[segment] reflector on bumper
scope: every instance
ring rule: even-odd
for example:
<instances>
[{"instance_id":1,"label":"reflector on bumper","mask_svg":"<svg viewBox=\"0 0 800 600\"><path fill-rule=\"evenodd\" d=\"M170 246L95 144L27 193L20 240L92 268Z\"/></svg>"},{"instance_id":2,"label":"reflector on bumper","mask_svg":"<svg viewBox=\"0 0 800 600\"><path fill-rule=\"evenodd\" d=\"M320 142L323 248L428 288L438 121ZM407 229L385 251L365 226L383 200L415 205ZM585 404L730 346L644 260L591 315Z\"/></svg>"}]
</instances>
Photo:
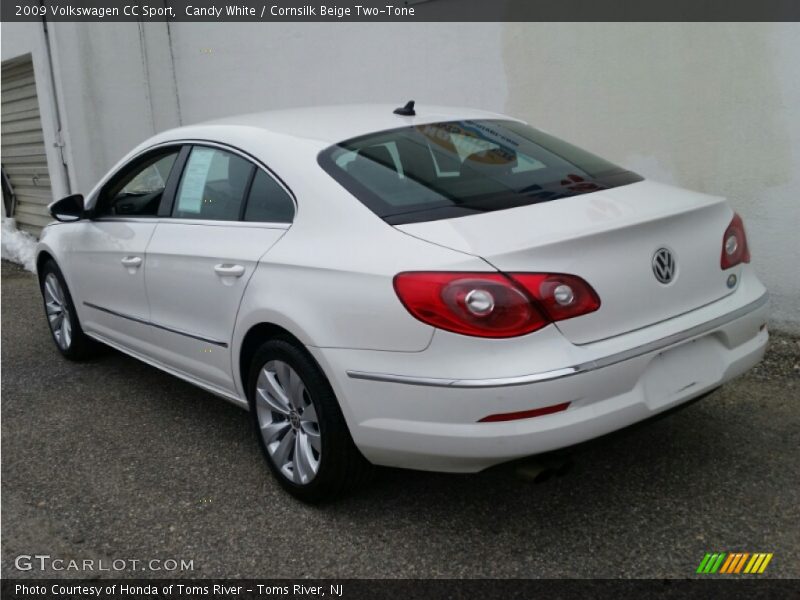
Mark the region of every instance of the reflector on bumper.
<instances>
[{"instance_id":1,"label":"reflector on bumper","mask_svg":"<svg viewBox=\"0 0 800 600\"><path fill-rule=\"evenodd\" d=\"M514 420L532 418L566 410L570 403L568 402L559 404L530 410L507 413L500 413L487 416L477 422L497 422Z\"/></svg>"}]
</instances>

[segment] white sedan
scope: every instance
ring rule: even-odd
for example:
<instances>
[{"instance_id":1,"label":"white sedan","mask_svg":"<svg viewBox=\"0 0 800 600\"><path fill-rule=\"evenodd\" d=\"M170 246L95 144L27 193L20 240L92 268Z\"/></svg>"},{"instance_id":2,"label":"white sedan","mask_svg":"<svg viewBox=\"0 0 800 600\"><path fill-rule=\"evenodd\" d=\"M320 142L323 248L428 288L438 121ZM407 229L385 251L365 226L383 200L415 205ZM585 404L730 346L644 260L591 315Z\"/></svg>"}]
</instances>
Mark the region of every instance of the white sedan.
<instances>
[{"instance_id":1,"label":"white sedan","mask_svg":"<svg viewBox=\"0 0 800 600\"><path fill-rule=\"evenodd\" d=\"M767 346L767 293L752 269L743 223L724 199L652 182L510 117L481 111L438 107L415 108L412 102L401 108L379 105L299 109L242 116L171 130L147 140L120 161L87 196L70 196L50 205L57 222L44 229L36 259L47 318L57 347L67 359L84 359L100 341L250 410L267 462L281 485L308 502L333 497L363 478L371 464L451 472L475 472L495 464L572 445L621 428L698 397L756 365Z\"/></svg>"}]
</instances>

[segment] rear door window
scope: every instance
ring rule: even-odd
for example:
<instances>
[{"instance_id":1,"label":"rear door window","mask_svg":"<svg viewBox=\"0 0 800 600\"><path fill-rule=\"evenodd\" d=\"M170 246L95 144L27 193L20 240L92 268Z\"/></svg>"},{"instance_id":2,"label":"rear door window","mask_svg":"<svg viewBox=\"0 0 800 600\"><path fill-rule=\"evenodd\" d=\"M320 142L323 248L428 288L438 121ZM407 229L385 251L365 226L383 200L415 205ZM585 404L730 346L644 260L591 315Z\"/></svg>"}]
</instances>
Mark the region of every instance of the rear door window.
<instances>
[{"instance_id":1,"label":"rear door window","mask_svg":"<svg viewBox=\"0 0 800 600\"><path fill-rule=\"evenodd\" d=\"M174 205L173 216L177 218L238 221L244 206L244 202L255 168L253 164L236 154L215 148L200 146L194 146L191 151L182 174Z\"/></svg>"}]
</instances>

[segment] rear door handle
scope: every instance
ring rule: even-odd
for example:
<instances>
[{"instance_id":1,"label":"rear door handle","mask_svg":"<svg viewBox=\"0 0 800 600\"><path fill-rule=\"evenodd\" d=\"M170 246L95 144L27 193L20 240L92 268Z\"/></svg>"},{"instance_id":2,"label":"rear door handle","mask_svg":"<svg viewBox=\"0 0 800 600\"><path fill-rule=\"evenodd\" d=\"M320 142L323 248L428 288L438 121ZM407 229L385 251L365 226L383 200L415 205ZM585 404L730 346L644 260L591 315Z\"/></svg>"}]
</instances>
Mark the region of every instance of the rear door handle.
<instances>
[{"instance_id":1,"label":"rear door handle","mask_svg":"<svg viewBox=\"0 0 800 600\"><path fill-rule=\"evenodd\" d=\"M142 262L142 258L137 256L129 256L121 259L121 264L127 268L137 268L141 266Z\"/></svg>"},{"instance_id":2,"label":"rear door handle","mask_svg":"<svg viewBox=\"0 0 800 600\"><path fill-rule=\"evenodd\" d=\"M243 265L229 264L219 264L214 267L215 273L221 276L226 277L241 277L245 273L245 269Z\"/></svg>"}]
</instances>

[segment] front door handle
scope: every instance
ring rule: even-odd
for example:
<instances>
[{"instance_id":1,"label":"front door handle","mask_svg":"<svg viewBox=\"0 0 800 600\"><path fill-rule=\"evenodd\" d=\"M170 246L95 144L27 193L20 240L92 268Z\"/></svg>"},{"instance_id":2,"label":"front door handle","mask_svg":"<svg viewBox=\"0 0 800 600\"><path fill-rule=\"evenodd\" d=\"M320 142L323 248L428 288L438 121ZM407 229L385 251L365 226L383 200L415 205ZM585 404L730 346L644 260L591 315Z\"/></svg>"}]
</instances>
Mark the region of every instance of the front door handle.
<instances>
[{"instance_id":1,"label":"front door handle","mask_svg":"<svg viewBox=\"0 0 800 600\"><path fill-rule=\"evenodd\" d=\"M241 277L245 273L245 269L243 265L229 264L219 264L214 267L215 273L221 276L226 277Z\"/></svg>"},{"instance_id":2,"label":"front door handle","mask_svg":"<svg viewBox=\"0 0 800 600\"><path fill-rule=\"evenodd\" d=\"M137 268L141 266L142 262L142 258L137 256L129 256L121 259L121 264L127 268Z\"/></svg>"}]
</instances>

